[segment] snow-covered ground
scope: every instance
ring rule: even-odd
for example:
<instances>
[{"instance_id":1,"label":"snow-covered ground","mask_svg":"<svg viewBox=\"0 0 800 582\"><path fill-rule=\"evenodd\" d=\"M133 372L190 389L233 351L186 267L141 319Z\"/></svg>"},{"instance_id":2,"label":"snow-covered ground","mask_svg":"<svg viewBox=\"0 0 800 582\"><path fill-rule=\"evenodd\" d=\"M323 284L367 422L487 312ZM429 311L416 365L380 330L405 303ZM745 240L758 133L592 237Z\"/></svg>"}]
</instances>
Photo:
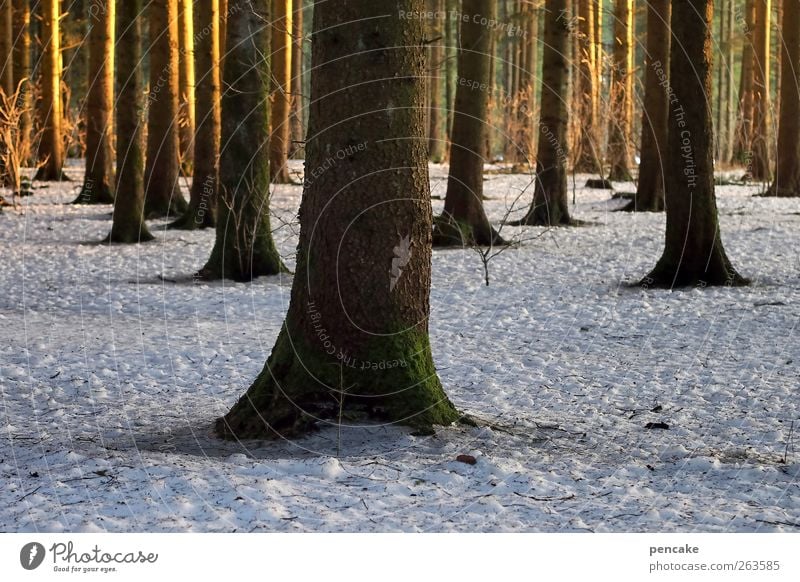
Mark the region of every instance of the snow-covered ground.
<instances>
[{"instance_id":1,"label":"snow-covered ground","mask_svg":"<svg viewBox=\"0 0 800 582\"><path fill-rule=\"evenodd\" d=\"M448 394L461 410L485 420L492 428L444 427L433 437L417 437L398 427L345 429L339 444L335 428L293 442L221 442L211 436L211 422L231 406L261 369L283 320L291 283L288 277L260 279L251 284L196 284L191 277L209 255L214 233L163 231L163 223L151 223L158 241L133 247L96 245L110 230L110 207L70 206L80 182L46 185L24 201L24 211L0 213L0 369L2 434L0 438L0 531L798 531L800 518L800 200L753 199L754 187L719 187L722 237L734 265L754 282L751 287L651 292L625 286L646 274L661 253L664 215L615 213L607 191L577 189L574 216L595 224L571 229L516 229L520 236L544 235L491 261L491 286L485 287L479 256L469 249L434 253L431 328L434 356ZM496 221L529 180L527 176L490 174L486 182L489 213ZM302 189L286 185L275 192L272 209L289 222L296 211ZM297 239L288 225L276 233L283 253L290 258ZM445 167L432 167L433 194L444 196ZM455 461L459 453L477 456L475 466ZM670 425L668 430L645 428L656 421ZM69 173L79 180L81 165L75 161Z\"/></svg>"}]
</instances>

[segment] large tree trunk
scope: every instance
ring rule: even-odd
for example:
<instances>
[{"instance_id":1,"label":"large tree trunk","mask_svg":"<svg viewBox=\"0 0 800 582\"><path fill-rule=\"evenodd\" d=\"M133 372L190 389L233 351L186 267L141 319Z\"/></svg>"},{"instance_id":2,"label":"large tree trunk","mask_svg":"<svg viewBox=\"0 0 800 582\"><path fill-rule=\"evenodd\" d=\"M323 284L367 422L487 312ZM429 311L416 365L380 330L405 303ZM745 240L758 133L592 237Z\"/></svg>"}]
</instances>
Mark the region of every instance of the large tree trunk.
<instances>
[{"instance_id":1,"label":"large tree trunk","mask_svg":"<svg viewBox=\"0 0 800 582\"><path fill-rule=\"evenodd\" d=\"M644 108L642 114L641 159L636 196L623 210L634 211L664 211L665 181L664 172L666 161L669 109L669 96L670 22L671 0L650 0L647 6L647 35Z\"/></svg>"},{"instance_id":2,"label":"large tree trunk","mask_svg":"<svg viewBox=\"0 0 800 582\"><path fill-rule=\"evenodd\" d=\"M144 152L143 126L144 120L143 72L141 67L142 43L141 20L142 0L122 0L117 11L116 60L118 91L116 107L117 147L115 196L112 227L106 241L120 243L137 243L153 239L144 222Z\"/></svg>"},{"instance_id":3,"label":"large tree trunk","mask_svg":"<svg viewBox=\"0 0 800 582\"><path fill-rule=\"evenodd\" d=\"M792 197L800 196L800 122L800 89L798 89L798 73L800 73L800 3L791 0L784 3L782 29L782 40L780 47L782 54L781 62L783 83L781 83L780 114L778 128L778 146L775 176L767 195L771 196Z\"/></svg>"},{"instance_id":4,"label":"large tree trunk","mask_svg":"<svg viewBox=\"0 0 800 582\"><path fill-rule=\"evenodd\" d=\"M290 110L291 72L292 38L291 40L292 20L291 0L272 0L273 16L271 35L271 98L272 102L271 117L271 132L269 146L269 155L271 180L276 183L291 183L287 164L289 147L290 129L289 115Z\"/></svg>"},{"instance_id":5,"label":"large tree trunk","mask_svg":"<svg viewBox=\"0 0 800 582\"><path fill-rule=\"evenodd\" d=\"M491 30L480 23L480 17L495 19L495 0L463 0L463 13L469 17L461 20L458 60L458 76L461 81L456 89L455 107L449 159L450 166L444 212L435 222L433 241L435 246L488 245L502 242L490 224L483 208L483 169L489 95L492 89L492 80L490 75L491 47Z\"/></svg>"},{"instance_id":6,"label":"large tree trunk","mask_svg":"<svg viewBox=\"0 0 800 582\"><path fill-rule=\"evenodd\" d=\"M150 58L150 85L148 113L147 151L145 173L145 212L147 217L180 216L187 210L187 204L179 188L179 165L180 155L178 119L179 105L179 80L178 19L177 0L152 0L149 6L149 24L151 33Z\"/></svg>"},{"instance_id":7,"label":"large tree trunk","mask_svg":"<svg viewBox=\"0 0 800 582\"><path fill-rule=\"evenodd\" d=\"M89 64L88 91L86 111L86 163L83 187L75 202L82 204L105 204L112 203L114 198L113 119L112 112L114 96L114 46L115 0L91 0L89 13Z\"/></svg>"},{"instance_id":8,"label":"large tree trunk","mask_svg":"<svg viewBox=\"0 0 800 582\"><path fill-rule=\"evenodd\" d=\"M60 9L58 0L42 0L41 39L43 51L40 67L40 80L39 121L42 132L38 146L38 160L43 164L39 169L35 179L42 180L59 180L63 178L64 150L62 127L61 66L59 28Z\"/></svg>"},{"instance_id":9,"label":"large tree trunk","mask_svg":"<svg viewBox=\"0 0 800 582\"><path fill-rule=\"evenodd\" d=\"M598 111L598 99L596 51L595 26L595 0L579 0L579 63L576 73L577 92L580 100L579 104L580 120L578 150L575 170L579 172L597 173L601 168L600 160L601 158L597 132L596 116Z\"/></svg>"},{"instance_id":10,"label":"large tree trunk","mask_svg":"<svg viewBox=\"0 0 800 582\"><path fill-rule=\"evenodd\" d=\"M270 106L268 96L270 72L269 68L270 26L264 24L269 22L269 0L229 0L226 57L222 103L222 146L220 159L216 239L210 258L199 274L206 279L226 278L241 281L249 281L258 276L276 274L285 270L273 241L269 212L269 124Z\"/></svg>"},{"instance_id":11,"label":"large tree trunk","mask_svg":"<svg viewBox=\"0 0 800 582\"><path fill-rule=\"evenodd\" d=\"M303 141L305 136L304 124L303 87L304 57L303 12L303 0L292 0L293 13L292 18L292 51L291 60L292 68L291 91L291 116L290 123L291 143L289 147L289 157L293 159L298 158L302 159L304 155Z\"/></svg>"},{"instance_id":12,"label":"large tree trunk","mask_svg":"<svg viewBox=\"0 0 800 582\"><path fill-rule=\"evenodd\" d=\"M670 62L670 79L672 91L668 132L666 214L667 221L664 253L654 269L641 283L645 287L673 287L717 285L738 285L747 283L732 266L725 253L720 236L714 189L713 140L711 105L712 65L711 29L713 16L713 0L680 0L672 6L671 27L674 39Z\"/></svg>"},{"instance_id":13,"label":"large tree trunk","mask_svg":"<svg viewBox=\"0 0 800 582\"><path fill-rule=\"evenodd\" d=\"M197 9L195 13L196 29L202 32L197 35L194 53L196 71L195 96L195 110L196 132L193 144L194 175L191 186L189 206L186 213L169 226L173 228L189 230L213 227L216 223L218 180L218 161L220 150L221 129L220 96L220 74L219 61L220 55L219 36L219 0L197 0Z\"/></svg>"},{"instance_id":14,"label":"large tree trunk","mask_svg":"<svg viewBox=\"0 0 800 582\"><path fill-rule=\"evenodd\" d=\"M567 106L569 67L568 56L570 34L569 29L568 0L547 0L545 7L545 22L541 93L541 113L539 123L539 136L536 160L537 170L532 204L527 214L518 224L555 226L574 224L569 215L567 192L567 160L568 156L567 131L569 120Z\"/></svg>"},{"instance_id":15,"label":"large tree trunk","mask_svg":"<svg viewBox=\"0 0 800 582\"><path fill-rule=\"evenodd\" d=\"M633 0L616 0L614 31L614 43L611 91L611 109L609 133L608 156L610 166L609 179L617 181L632 181L630 169L632 136L633 63Z\"/></svg>"},{"instance_id":16,"label":"large tree trunk","mask_svg":"<svg viewBox=\"0 0 800 582\"><path fill-rule=\"evenodd\" d=\"M742 51L742 59L739 94L739 114L734 151L734 157L749 164L750 160L754 121L753 115L754 53L756 0L745 0L745 19L744 30L745 34Z\"/></svg>"},{"instance_id":17,"label":"large tree trunk","mask_svg":"<svg viewBox=\"0 0 800 582\"><path fill-rule=\"evenodd\" d=\"M20 118L20 131L22 135L20 153L20 159L24 165L30 164L30 144L32 129L30 78L31 74L30 8L28 0L14 0L13 15L13 66L14 80L13 84L15 88L20 87L19 105L22 109L22 114Z\"/></svg>"},{"instance_id":18,"label":"large tree trunk","mask_svg":"<svg viewBox=\"0 0 800 582\"><path fill-rule=\"evenodd\" d=\"M446 77L444 39L445 33L444 29L446 20L441 14L444 14L445 4L444 0L433 0L433 9L436 14L431 23L431 37L429 67L428 65L430 83L429 122L429 152L430 160L435 163L441 163L445 160L447 146L445 101L446 97L445 85Z\"/></svg>"},{"instance_id":19,"label":"large tree trunk","mask_svg":"<svg viewBox=\"0 0 800 582\"><path fill-rule=\"evenodd\" d=\"M179 6L178 18L179 24L179 116L180 124L179 133L182 170L189 175L193 175L193 153L196 123L195 114L195 71L193 7L193 0L179 0Z\"/></svg>"},{"instance_id":20,"label":"large tree trunk","mask_svg":"<svg viewBox=\"0 0 800 582\"><path fill-rule=\"evenodd\" d=\"M438 379L431 355L428 333L431 245L431 225L424 117L424 65L423 24L419 19L398 17L398 10L370 0L356 0L348 2L319 2L315 7L311 106L308 132L306 184L300 211L301 227L297 269L287 317L263 372L230 412L217 422L217 432L225 437L250 438L285 436L301 433L316 425L373 419L407 425L426 432L458 420L458 413L447 398ZM396 3L402 13L423 9L422 0L407 0Z\"/></svg>"},{"instance_id":21,"label":"large tree trunk","mask_svg":"<svg viewBox=\"0 0 800 582\"><path fill-rule=\"evenodd\" d=\"M751 178L755 180L767 181L771 178L770 169L769 153L771 137L770 132L770 30L771 0L755 0L756 8L756 15L754 39L754 50L753 112L754 120L751 158L749 166Z\"/></svg>"}]
</instances>

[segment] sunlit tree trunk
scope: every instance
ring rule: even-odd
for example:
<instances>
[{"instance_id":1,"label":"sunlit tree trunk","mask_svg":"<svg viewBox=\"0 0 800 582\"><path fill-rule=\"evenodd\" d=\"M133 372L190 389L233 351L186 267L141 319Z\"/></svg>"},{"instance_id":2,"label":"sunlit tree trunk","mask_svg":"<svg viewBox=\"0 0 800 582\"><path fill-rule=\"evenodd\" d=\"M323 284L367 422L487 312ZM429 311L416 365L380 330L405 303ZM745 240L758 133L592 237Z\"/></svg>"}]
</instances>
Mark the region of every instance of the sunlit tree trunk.
<instances>
[{"instance_id":1,"label":"sunlit tree trunk","mask_svg":"<svg viewBox=\"0 0 800 582\"><path fill-rule=\"evenodd\" d=\"M60 9L58 0L43 0L41 4L42 16L40 26L41 30L42 58L40 65L40 97L38 109L39 122L42 132L38 145L38 160L43 165L39 168L36 178L40 180L59 180L63 178L64 150L62 127L61 66L59 29Z\"/></svg>"},{"instance_id":2,"label":"sunlit tree trunk","mask_svg":"<svg viewBox=\"0 0 800 582\"><path fill-rule=\"evenodd\" d=\"M714 189L713 137L711 108L712 90L712 53L711 30L713 18L713 0L679 0L672 4L671 28L673 36L670 64L670 82L675 97L670 103L668 132L665 249L654 270L640 282L645 287L673 287L746 284L746 280L737 273L726 256L720 236Z\"/></svg>"},{"instance_id":3,"label":"sunlit tree trunk","mask_svg":"<svg viewBox=\"0 0 800 582\"><path fill-rule=\"evenodd\" d=\"M569 121L566 95L568 90L570 22L567 0L547 0L545 4L545 22L541 93L541 113L539 123L539 135L536 162L536 175L533 200L529 211L519 224L556 226L574 224L569 215L567 192L567 165L568 153L567 132Z\"/></svg>"},{"instance_id":4,"label":"sunlit tree trunk","mask_svg":"<svg viewBox=\"0 0 800 582\"><path fill-rule=\"evenodd\" d=\"M195 70L193 8L193 0L179 0L179 100L180 122L180 147L182 166L185 173L192 174L193 160L193 152L196 122L195 115Z\"/></svg>"},{"instance_id":5,"label":"sunlit tree trunk","mask_svg":"<svg viewBox=\"0 0 800 582\"><path fill-rule=\"evenodd\" d=\"M380 2L362 0L346 2L318 2L315 7L311 105L306 160L309 171L326 166L332 154L345 156L334 169L311 176L308 172L300 212L301 225L297 267L286 319L264 369L247 392L216 425L217 433L229 438L274 438L301 434L315 427L370 420L408 425L420 432L432 432L434 425L450 425L460 417L443 390L434 367L428 334L429 294L431 279L431 219L424 117L424 83L407 81L424 77L423 23L418 19L386 18L386 6ZM405 11L424 9L422 0L402 0L396 5Z\"/></svg>"},{"instance_id":6,"label":"sunlit tree trunk","mask_svg":"<svg viewBox=\"0 0 800 582\"><path fill-rule=\"evenodd\" d=\"M276 274L285 270L273 241L269 211L269 125L270 105L268 97L270 72L269 68L270 40L269 0L230 0L226 38L226 64L224 70L224 90L222 96L222 132L219 174L216 239L209 259L199 274L206 279L231 279L239 281L249 281L258 276Z\"/></svg>"},{"instance_id":7,"label":"sunlit tree trunk","mask_svg":"<svg viewBox=\"0 0 800 582\"><path fill-rule=\"evenodd\" d=\"M462 10L469 18L461 20L458 62L459 79L470 80L457 85L455 107L449 159L450 167L443 215L436 219L433 240L435 246L487 245L501 241L489 222L483 207L483 174L485 146L484 141L488 130L487 117L489 96L492 89L492 81L490 73L491 49L491 34L484 25L480 24L480 17L495 18L495 0L463 0Z\"/></svg>"},{"instance_id":8,"label":"sunlit tree trunk","mask_svg":"<svg viewBox=\"0 0 800 582\"><path fill-rule=\"evenodd\" d=\"M20 131L22 136L20 152L20 158L26 166L30 161L30 144L32 129L30 78L31 74L30 8L28 0L14 0L13 13L13 67L14 79L13 84L15 88L20 87L19 105L22 109L22 114L20 120Z\"/></svg>"},{"instance_id":9,"label":"sunlit tree trunk","mask_svg":"<svg viewBox=\"0 0 800 582\"><path fill-rule=\"evenodd\" d=\"M180 191L178 180L180 155L179 138L179 80L178 19L177 0L152 0L149 5L150 53L150 85L148 99L147 151L145 173L145 212L147 217L180 216L187 210L187 204Z\"/></svg>"},{"instance_id":10,"label":"sunlit tree trunk","mask_svg":"<svg viewBox=\"0 0 800 582\"><path fill-rule=\"evenodd\" d=\"M292 20L291 0L272 0L273 16L271 35L271 98L272 102L271 117L271 132L269 146L270 174L274 183L290 183L290 179L287 162L288 157L290 130L289 116L290 111L291 71L292 38L291 40Z\"/></svg>"},{"instance_id":11,"label":"sunlit tree trunk","mask_svg":"<svg viewBox=\"0 0 800 582\"><path fill-rule=\"evenodd\" d=\"M114 46L115 0L91 0L89 11L89 60L88 93L86 107L86 156L84 182L80 193L74 202L84 204L105 204L113 202L114 194L113 109L114 93Z\"/></svg>"},{"instance_id":12,"label":"sunlit tree trunk","mask_svg":"<svg viewBox=\"0 0 800 582\"><path fill-rule=\"evenodd\" d=\"M14 38L13 27L13 8L11 0L0 0L0 87L2 87L6 95L9 95L15 91L14 80L14 70L13 47Z\"/></svg>"},{"instance_id":13,"label":"sunlit tree trunk","mask_svg":"<svg viewBox=\"0 0 800 582\"><path fill-rule=\"evenodd\" d=\"M780 111L778 129L778 145L775 176L767 194L771 196L792 197L800 197L800 122L800 90L798 86L798 76L800 72L800 3L789 0L784 3L781 41L780 46L782 53L781 64L783 81L781 85Z\"/></svg>"},{"instance_id":14,"label":"sunlit tree trunk","mask_svg":"<svg viewBox=\"0 0 800 582\"><path fill-rule=\"evenodd\" d=\"M194 54L196 71L195 94L195 109L196 131L193 146L194 176L191 185L188 211L170 226L174 228L190 230L214 226L217 207L218 175L218 161L220 150L221 119L220 115L219 18L219 0L196 0L195 18L197 34Z\"/></svg>"},{"instance_id":15,"label":"sunlit tree trunk","mask_svg":"<svg viewBox=\"0 0 800 582\"><path fill-rule=\"evenodd\" d=\"M597 133L595 116L598 110L598 88L596 83L597 77L595 26L595 0L579 0L579 63L576 75L577 92L580 100L579 105L579 131L578 154L575 170L579 172L587 172L594 173L600 171L600 151Z\"/></svg>"},{"instance_id":16,"label":"sunlit tree trunk","mask_svg":"<svg viewBox=\"0 0 800 582\"><path fill-rule=\"evenodd\" d=\"M115 199L111 231L106 241L120 243L135 243L153 239L144 222L144 160L145 148L143 131L144 118L143 71L141 66L142 46L142 0L121 0L117 11L116 62L118 95L115 109L116 115L117 135Z\"/></svg>"},{"instance_id":17,"label":"sunlit tree trunk","mask_svg":"<svg viewBox=\"0 0 800 582\"><path fill-rule=\"evenodd\" d=\"M613 66L612 71L608 157L610 165L609 179L617 181L628 181L632 179L630 170L632 135L633 64L633 0L616 0L615 10Z\"/></svg>"}]
</instances>

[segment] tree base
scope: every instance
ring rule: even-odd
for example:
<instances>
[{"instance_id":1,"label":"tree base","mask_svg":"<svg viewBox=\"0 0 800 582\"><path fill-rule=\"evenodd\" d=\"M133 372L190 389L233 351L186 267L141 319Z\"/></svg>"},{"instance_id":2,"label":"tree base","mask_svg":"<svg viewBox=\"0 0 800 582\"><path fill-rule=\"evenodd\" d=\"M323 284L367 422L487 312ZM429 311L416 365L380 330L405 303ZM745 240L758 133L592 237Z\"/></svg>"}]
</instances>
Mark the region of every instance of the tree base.
<instances>
[{"instance_id":1,"label":"tree base","mask_svg":"<svg viewBox=\"0 0 800 582\"><path fill-rule=\"evenodd\" d=\"M765 191L765 192L754 195L760 197L770 197L787 198L800 197L800 186L788 187L778 187L774 184Z\"/></svg>"},{"instance_id":2,"label":"tree base","mask_svg":"<svg viewBox=\"0 0 800 582\"><path fill-rule=\"evenodd\" d=\"M207 210L201 212L199 208L191 205L185 214L168 225L166 228L178 230L198 230L208 228L212 228L216 226L216 222L212 213Z\"/></svg>"},{"instance_id":3,"label":"tree base","mask_svg":"<svg viewBox=\"0 0 800 582\"><path fill-rule=\"evenodd\" d=\"M664 200L657 198L650 198L643 201L641 196L634 196L626 205L616 210L618 212L664 212L665 210Z\"/></svg>"},{"instance_id":4,"label":"tree base","mask_svg":"<svg viewBox=\"0 0 800 582\"><path fill-rule=\"evenodd\" d=\"M481 224L473 224L450 217L440 216L434 218L433 247L437 248L487 246L503 246L508 244L488 222Z\"/></svg>"},{"instance_id":5,"label":"tree base","mask_svg":"<svg viewBox=\"0 0 800 582\"><path fill-rule=\"evenodd\" d=\"M134 228L128 229L113 228L109 235L102 240L100 244L110 244L114 243L125 244L134 244L148 242L156 239L149 231L146 226L142 225L141 229Z\"/></svg>"},{"instance_id":6,"label":"tree base","mask_svg":"<svg viewBox=\"0 0 800 582\"><path fill-rule=\"evenodd\" d=\"M586 223L579 220L570 218L569 214L559 213L556 217L545 211L542 212L537 209L530 212L522 219L507 223L511 226L547 226L551 227L560 226L580 226Z\"/></svg>"},{"instance_id":7,"label":"tree base","mask_svg":"<svg viewBox=\"0 0 800 582\"><path fill-rule=\"evenodd\" d=\"M106 187L95 188L86 184L85 183L76 199L71 204L80 205L109 204L114 204L114 197L110 189Z\"/></svg>"},{"instance_id":8,"label":"tree base","mask_svg":"<svg viewBox=\"0 0 800 582\"><path fill-rule=\"evenodd\" d=\"M691 287L724 286L737 287L750 285L750 281L738 273L723 254L717 251L710 261L702 263L705 268L698 268L693 265L701 264L696 262L692 264L677 264L662 257L652 271L638 283L641 288L654 288L669 289Z\"/></svg>"},{"instance_id":9,"label":"tree base","mask_svg":"<svg viewBox=\"0 0 800 582\"><path fill-rule=\"evenodd\" d=\"M408 426L420 433L432 434L434 425L448 425L458 421L461 416L443 392L430 356L430 347L426 337L407 332L381 338L377 347L370 352L369 360L359 360L349 357L324 356L288 333L285 325L263 370L248 390L225 416L215 422L217 436L227 439L267 439L296 437L326 424L341 426L344 422L377 421Z\"/></svg>"},{"instance_id":10,"label":"tree base","mask_svg":"<svg viewBox=\"0 0 800 582\"><path fill-rule=\"evenodd\" d=\"M161 201L157 203L145 204L145 215L147 219L158 219L173 216L171 217L181 216L187 212L188 208L188 204L183 196L180 192L176 191L174 195L169 200ZM145 199L147 202L147 194Z\"/></svg>"},{"instance_id":11,"label":"tree base","mask_svg":"<svg viewBox=\"0 0 800 582\"><path fill-rule=\"evenodd\" d=\"M34 180L39 181L56 181L60 182L64 181L68 182L72 180L60 169L56 170L43 166L38 169L34 177Z\"/></svg>"}]
</instances>

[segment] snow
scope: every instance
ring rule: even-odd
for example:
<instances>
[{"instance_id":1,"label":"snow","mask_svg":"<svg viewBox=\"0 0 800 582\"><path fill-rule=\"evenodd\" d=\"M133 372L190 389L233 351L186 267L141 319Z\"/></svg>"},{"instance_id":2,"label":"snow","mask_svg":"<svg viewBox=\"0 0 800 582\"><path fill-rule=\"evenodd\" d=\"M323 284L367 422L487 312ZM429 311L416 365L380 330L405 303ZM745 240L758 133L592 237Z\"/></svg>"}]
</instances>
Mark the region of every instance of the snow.
<instances>
[{"instance_id":1,"label":"snow","mask_svg":"<svg viewBox=\"0 0 800 582\"><path fill-rule=\"evenodd\" d=\"M262 278L253 283L198 284L190 277L207 259L214 233L165 231L162 222L151 223L157 241L128 247L97 245L110 229L110 207L69 206L79 185L81 162L73 161L68 172L76 181L46 185L24 200L24 211L0 213L0 376L3 428L0 437L0 531L682 531L797 531L800 514L800 350L797 331L800 308L800 201L752 198L758 187L726 186L717 188L723 240L734 265L754 282L752 287L646 291L626 285L644 276L662 252L664 215L615 213L607 191L581 189L586 177L577 177L575 216L593 224L571 229L504 228L504 236L541 236L490 261L491 286L484 286L480 257L471 249L434 252L431 327L433 352L445 389L459 409L482 420L483 427L442 427L435 436L421 437L395 426L344 427L341 443L335 426L298 441L225 443L212 437L211 422L230 407L260 371L285 316L291 277ZM292 265L300 187L279 186L272 201L280 250ZM489 173L486 181L487 209L496 222L529 181L528 176ZM433 195L444 195L446 166L431 167ZM475 466L455 461L459 453L475 456ZM645 429L660 421L669 429Z\"/></svg>"}]
</instances>

